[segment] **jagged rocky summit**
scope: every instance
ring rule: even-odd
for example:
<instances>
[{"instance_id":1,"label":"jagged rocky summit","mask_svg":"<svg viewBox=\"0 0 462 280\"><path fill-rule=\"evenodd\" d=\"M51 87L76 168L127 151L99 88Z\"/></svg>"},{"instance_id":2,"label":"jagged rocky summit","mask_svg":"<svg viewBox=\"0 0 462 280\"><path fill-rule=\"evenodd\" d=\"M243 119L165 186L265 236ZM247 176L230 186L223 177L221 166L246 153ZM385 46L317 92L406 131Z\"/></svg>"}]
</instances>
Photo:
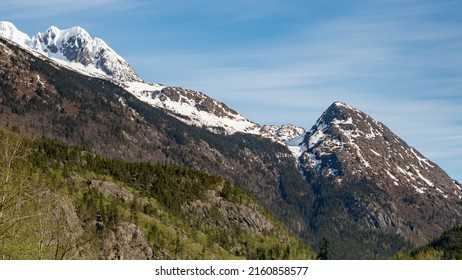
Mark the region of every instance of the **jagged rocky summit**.
<instances>
[{"instance_id":1,"label":"jagged rocky summit","mask_svg":"<svg viewBox=\"0 0 462 280\"><path fill-rule=\"evenodd\" d=\"M129 64L103 41L99 38L92 38L87 31L80 27L75 27L63 30L53 26L49 27L45 32L40 32L31 38L26 34L18 30L12 23L3 21L0 24L0 36L8 39L27 49L39 54L44 55L60 63L64 63L68 66L77 70L94 75L109 77L121 81L142 81Z\"/></svg>"},{"instance_id":2,"label":"jagged rocky summit","mask_svg":"<svg viewBox=\"0 0 462 280\"><path fill-rule=\"evenodd\" d=\"M363 179L373 180L384 186L407 187L419 194L431 193L437 195L458 200L462 199L459 186L441 169L392 132L384 125L362 112L341 102L336 102L327 109L308 132L303 143L308 148L300 159L301 167L307 180L314 184L322 178L332 178L339 185Z\"/></svg>"}]
</instances>

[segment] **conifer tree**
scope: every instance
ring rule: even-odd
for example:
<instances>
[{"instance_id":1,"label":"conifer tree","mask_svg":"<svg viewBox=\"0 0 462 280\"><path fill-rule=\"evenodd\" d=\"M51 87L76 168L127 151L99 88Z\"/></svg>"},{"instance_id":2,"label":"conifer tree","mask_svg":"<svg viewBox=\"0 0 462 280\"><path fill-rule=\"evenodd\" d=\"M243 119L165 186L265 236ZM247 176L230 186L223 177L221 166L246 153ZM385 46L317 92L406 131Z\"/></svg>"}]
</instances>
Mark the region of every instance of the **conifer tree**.
<instances>
[{"instance_id":1,"label":"conifer tree","mask_svg":"<svg viewBox=\"0 0 462 280\"><path fill-rule=\"evenodd\" d=\"M318 253L317 258L319 260L328 260L328 254L329 244L328 239L323 237L322 240L320 252Z\"/></svg>"}]
</instances>

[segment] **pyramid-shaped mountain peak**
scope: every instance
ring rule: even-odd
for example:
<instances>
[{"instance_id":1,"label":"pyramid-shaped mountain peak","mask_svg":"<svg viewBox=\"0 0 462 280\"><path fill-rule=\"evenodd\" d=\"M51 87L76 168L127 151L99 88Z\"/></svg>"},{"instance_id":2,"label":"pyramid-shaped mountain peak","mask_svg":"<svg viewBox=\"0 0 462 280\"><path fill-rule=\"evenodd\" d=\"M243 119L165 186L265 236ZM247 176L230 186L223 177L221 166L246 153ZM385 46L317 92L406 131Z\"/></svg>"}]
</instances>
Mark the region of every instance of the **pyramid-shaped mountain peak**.
<instances>
[{"instance_id":1,"label":"pyramid-shaped mountain peak","mask_svg":"<svg viewBox=\"0 0 462 280\"><path fill-rule=\"evenodd\" d=\"M350 184L362 180L380 182L387 188L405 188L418 194L434 193L458 200L462 198L459 188L455 190L453 181L446 173L399 137L383 124L364 113L344 103L335 102L326 110L305 136L304 143L307 149L300 159L302 171L310 183L317 184L319 180L330 178L340 185Z\"/></svg>"},{"instance_id":2,"label":"pyramid-shaped mountain peak","mask_svg":"<svg viewBox=\"0 0 462 280\"><path fill-rule=\"evenodd\" d=\"M345 225L325 227L332 221L332 217L342 216L346 220L352 221L351 227L357 229L395 232L401 238L418 244L424 241L423 236L434 234L434 229L429 229L428 224L436 224L443 222L449 227L459 221L460 205L462 198L461 188L440 168L396 135L383 124L362 112L341 102L335 102L326 110L311 129L307 132L302 145L306 148L299 158L298 164L300 171L313 188L317 198L315 213L321 213L312 218L312 223L320 233L328 235L332 232L347 232ZM438 210L438 215L426 216L425 210L433 207ZM440 217L445 217L443 221Z\"/></svg>"}]
</instances>

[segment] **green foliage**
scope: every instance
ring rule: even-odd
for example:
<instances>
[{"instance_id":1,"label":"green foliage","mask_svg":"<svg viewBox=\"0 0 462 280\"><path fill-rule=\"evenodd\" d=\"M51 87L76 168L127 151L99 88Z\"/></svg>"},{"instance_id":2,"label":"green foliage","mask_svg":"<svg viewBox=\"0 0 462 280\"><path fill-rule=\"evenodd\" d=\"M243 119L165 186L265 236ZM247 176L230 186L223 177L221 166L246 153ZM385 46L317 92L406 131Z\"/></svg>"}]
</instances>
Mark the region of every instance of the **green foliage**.
<instances>
[{"instance_id":1,"label":"green foliage","mask_svg":"<svg viewBox=\"0 0 462 280\"><path fill-rule=\"evenodd\" d=\"M14 168L9 171L3 166L0 172L12 172L10 178L22 178L25 186L31 187L37 195L17 213L24 216L23 223L17 223L10 235L0 233L3 259L95 259L113 257L120 257L120 245L107 246L109 241L124 223L133 224L142 231L146 241L153 253L145 258L182 259L232 259L236 258L259 259L301 259L314 258L314 254L294 237L265 210L244 192L221 178L187 168L163 164L131 163L95 155L75 146L67 146L52 140L22 140L18 145L29 152L20 160L14 159ZM247 227L223 214L223 206L214 202L216 198L233 207L245 207L259 213L272 224L272 231L259 231ZM195 203L206 205L208 210L199 215L190 208ZM21 182L14 182L15 187Z\"/></svg>"},{"instance_id":2,"label":"green foliage","mask_svg":"<svg viewBox=\"0 0 462 280\"><path fill-rule=\"evenodd\" d=\"M46 176L42 173L36 171L28 160L32 152L32 147L31 143L18 134L3 129L0 133L0 252L2 259L64 259L80 253L76 247L85 235L77 236L73 234L79 229L74 222L67 218L68 202L58 192L50 192L54 189L47 186L56 186L63 182L54 176Z\"/></svg>"}]
</instances>

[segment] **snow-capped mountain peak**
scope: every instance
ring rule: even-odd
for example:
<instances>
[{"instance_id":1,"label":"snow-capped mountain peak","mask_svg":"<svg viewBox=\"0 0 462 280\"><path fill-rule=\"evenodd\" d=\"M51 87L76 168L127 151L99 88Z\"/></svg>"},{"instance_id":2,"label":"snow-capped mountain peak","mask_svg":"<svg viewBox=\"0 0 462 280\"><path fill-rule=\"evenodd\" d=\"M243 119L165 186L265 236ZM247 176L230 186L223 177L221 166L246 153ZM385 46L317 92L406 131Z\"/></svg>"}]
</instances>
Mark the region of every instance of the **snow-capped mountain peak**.
<instances>
[{"instance_id":1,"label":"snow-capped mountain peak","mask_svg":"<svg viewBox=\"0 0 462 280\"><path fill-rule=\"evenodd\" d=\"M130 65L102 40L98 38L93 39L87 31L80 27L75 27L63 30L53 26L43 33L39 33L31 39L31 45L32 48L41 52L51 58L56 58L65 61L79 63L86 67L98 69L108 76L120 81L141 81L141 80Z\"/></svg>"},{"instance_id":2,"label":"snow-capped mountain peak","mask_svg":"<svg viewBox=\"0 0 462 280\"><path fill-rule=\"evenodd\" d=\"M26 34L20 31L11 22L0 22L0 37L3 37L35 53L47 56L60 64L85 74L92 75L114 79L118 81L141 81L141 79L135 72L131 66L102 40L98 38L92 38L88 32L81 27L74 27L62 30L54 26L49 27L45 32L40 32L31 38Z\"/></svg>"},{"instance_id":3,"label":"snow-capped mountain peak","mask_svg":"<svg viewBox=\"0 0 462 280\"><path fill-rule=\"evenodd\" d=\"M3 37L9 40L14 42L19 45L23 47L28 47L29 43L30 43L31 39L28 35L18 30L14 24L10 22L4 21L0 21L0 37Z\"/></svg>"},{"instance_id":4,"label":"snow-capped mountain peak","mask_svg":"<svg viewBox=\"0 0 462 280\"><path fill-rule=\"evenodd\" d=\"M307 133L303 143L306 145L307 149L300 158L301 167L306 178L313 183L322 178L331 178L343 183L367 180L378 182L388 187L400 187L409 188L418 194L423 194L428 192L439 194L445 197L454 197L461 200L462 194L459 190L454 188L454 184L451 178L435 164L431 162L382 124L366 114L341 102L335 102L321 116L316 123Z\"/></svg>"}]
</instances>

